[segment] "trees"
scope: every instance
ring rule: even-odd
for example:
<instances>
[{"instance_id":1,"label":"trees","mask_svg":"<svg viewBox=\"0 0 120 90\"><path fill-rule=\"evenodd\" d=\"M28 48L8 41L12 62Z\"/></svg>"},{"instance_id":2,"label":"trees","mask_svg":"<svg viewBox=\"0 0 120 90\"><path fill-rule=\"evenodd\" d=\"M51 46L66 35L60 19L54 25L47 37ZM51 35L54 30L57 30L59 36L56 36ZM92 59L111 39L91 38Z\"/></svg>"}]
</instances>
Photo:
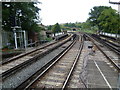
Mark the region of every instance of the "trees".
<instances>
[{"instance_id":1,"label":"trees","mask_svg":"<svg viewBox=\"0 0 120 90\"><path fill-rule=\"evenodd\" d=\"M100 25L102 30L105 32L113 33L117 33L118 31L118 29L120 24L119 20L120 22L120 18L119 18L117 13L115 12L117 11L111 8L110 8L108 9L103 10L97 20L99 21L99 25Z\"/></svg>"},{"instance_id":2,"label":"trees","mask_svg":"<svg viewBox=\"0 0 120 90\"><path fill-rule=\"evenodd\" d=\"M52 31L54 34L55 37L55 33L61 32L61 28L59 24L57 22L54 26L53 24Z\"/></svg>"},{"instance_id":3,"label":"trees","mask_svg":"<svg viewBox=\"0 0 120 90\"><path fill-rule=\"evenodd\" d=\"M75 25L77 28L81 28L82 23L80 22L76 22Z\"/></svg>"},{"instance_id":4,"label":"trees","mask_svg":"<svg viewBox=\"0 0 120 90\"><path fill-rule=\"evenodd\" d=\"M64 26L67 27L71 27L69 28L73 27L76 27L75 23L65 23Z\"/></svg>"},{"instance_id":5,"label":"trees","mask_svg":"<svg viewBox=\"0 0 120 90\"><path fill-rule=\"evenodd\" d=\"M89 29L90 31L91 27L90 22L88 19L87 21L82 23L81 25L82 29Z\"/></svg>"},{"instance_id":6,"label":"trees","mask_svg":"<svg viewBox=\"0 0 120 90\"><path fill-rule=\"evenodd\" d=\"M92 11L89 13L90 16L88 20L90 20L91 25L93 26L97 26L99 30L101 30L105 32L113 33L117 33L120 32L119 25L120 27L120 18L116 10L112 9L111 7L103 6L99 6L97 7L92 7L94 8L90 10Z\"/></svg>"},{"instance_id":7,"label":"trees","mask_svg":"<svg viewBox=\"0 0 120 90\"><path fill-rule=\"evenodd\" d=\"M50 25L46 27L48 28L46 29L51 30L52 29L52 25Z\"/></svg>"},{"instance_id":8,"label":"trees","mask_svg":"<svg viewBox=\"0 0 120 90\"><path fill-rule=\"evenodd\" d=\"M40 19L38 14L40 9L34 5L38 4L35 2L3 2L2 5L2 26L3 26L2 28L7 31L12 30L11 27L13 26L17 26L15 25L20 26L23 28L21 29L27 30L31 30L38 31L39 27L38 27L37 23L40 22Z\"/></svg>"},{"instance_id":9,"label":"trees","mask_svg":"<svg viewBox=\"0 0 120 90\"><path fill-rule=\"evenodd\" d=\"M99 21L97 20L103 10L106 9L110 8L111 7L103 6L95 6L95 8L94 6L92 10L91 8L91 12L89 14L90 16L88 20L90 20L91 25L94 26L98 26L99 29L101 29L100 24L99 26Z\"/></svg>"}]
</instances>

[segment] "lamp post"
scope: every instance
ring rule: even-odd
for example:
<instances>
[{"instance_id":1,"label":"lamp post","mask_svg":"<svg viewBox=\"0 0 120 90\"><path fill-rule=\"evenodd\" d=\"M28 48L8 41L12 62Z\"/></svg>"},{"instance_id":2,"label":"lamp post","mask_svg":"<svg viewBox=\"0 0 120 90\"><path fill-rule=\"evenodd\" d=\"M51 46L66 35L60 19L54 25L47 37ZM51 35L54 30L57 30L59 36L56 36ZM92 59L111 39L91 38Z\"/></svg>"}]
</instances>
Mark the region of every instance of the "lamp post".
<instances>
[{"instance_id":1,"label":"lamp post","mask_svg":"<svg viewBox=\"0 0 120 90\"><path fill-rule=\"evenodd\" d=\"M16 32L16 28L13 28L14 35L15 41L15 49L17 49L18 48L17 43L17 37Z\"/></svg>"}]
</instances>

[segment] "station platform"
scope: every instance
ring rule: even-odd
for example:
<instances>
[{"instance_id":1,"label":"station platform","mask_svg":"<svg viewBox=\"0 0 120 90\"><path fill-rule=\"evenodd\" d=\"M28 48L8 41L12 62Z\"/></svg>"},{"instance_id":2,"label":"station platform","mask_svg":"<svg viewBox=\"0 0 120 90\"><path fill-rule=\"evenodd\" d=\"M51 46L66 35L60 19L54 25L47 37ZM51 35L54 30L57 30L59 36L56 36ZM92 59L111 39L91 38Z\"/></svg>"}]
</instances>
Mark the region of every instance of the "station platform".
<instances>
[{"instance_id":1,"label":"station platform","mask_svg":"<svg viewBox=\"0 0 120 90\"><path fill-rule=\"evenodd\" d=\"M80 59L82 62L82 64L83 62L82 67L80 71L81 71L80 77L82 78L81 82L80 80L81 86L84 86L83 83L87 86L86 87L91 88L118 88L119 84L119 75L117 71L109 62L101 52L97 49L96 48L95 53L92 51L93 50L87 47L92 45L93 44L89 41L85 41L84 44L84 45L81 55ZM84 87L80 87L80 88L84 88Z\"/></svg>"}]
</instances>

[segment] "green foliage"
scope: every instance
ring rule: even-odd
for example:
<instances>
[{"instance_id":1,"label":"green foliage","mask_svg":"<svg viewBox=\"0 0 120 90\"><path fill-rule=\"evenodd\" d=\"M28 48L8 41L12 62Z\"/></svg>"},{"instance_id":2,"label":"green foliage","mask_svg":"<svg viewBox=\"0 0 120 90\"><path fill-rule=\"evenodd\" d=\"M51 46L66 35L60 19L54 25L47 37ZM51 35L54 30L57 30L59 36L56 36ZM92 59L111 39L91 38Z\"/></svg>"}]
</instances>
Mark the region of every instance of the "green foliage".
<instances>
[{"instance_id":1,"label":"green foliage","mask_svg":"<svg viewBox=\"0 0 120 90\"><path fill-rule=\"evenodd\" d=\"M117 12L115 12L117 11L111 8L112 7L102 6L97 6L99 7L94 7L89 14L90 16L88 20L90 20L90 24L93 26L97 26L99 30L101 30L105 32L114 33L120 33L120 18Z\"/></svg>"},{"instance_id":2,"label":"green foliage","mask_svg":"<svg viewBox=\"0 0 120 90\"><path fill-rule=\"evenodd\" d=\"M60 24L62 30L73 30L70 28L81 28L81 23L79 22L75 22L77 23L70 23Z\"/></svg>"},{"instance_id":3,"label":"green foliage","mask_svg":"<svg viewBox=\"0 0 120 90\"><path fill-rule=\"evenodd\" d=\"M90 29L91 27L89 20L87 20L87 21L82 23L81 26L82 29Z\"/></svg>"},{"instance_id":4,"label":"green foliage","mask_svg":"<svg viewBox=\"0 0 120 90\"><path fill-rule=\"evenodd\" d=\"M115 12L117 11L111 8L110 8L108 9L103 10L97 20L101 23L98 24L102 27L101 28L104 32L117 33L118 31L118 30L120 23L119 24L120 18L119 19L118 14Z\"/></svg>"},{"instance_id":5,"label":"green foliage","mask_svg":"<svg viewBox=\"0 0 120 90\"><path fill-rule=\"evenodd\" d=\"M90 16L88 20L90 20L91 25L94 26L98 26L99 29L101 29L100 25L99 27L99 21L97 20L103 10L106 9L110 8L112 7L102 6L95 6L95 8L94 6L92 10L91 8L91 12L89 14Z\"/></svg>"},{"instance_id":6,"label":"green foliage","mask_svg":"<svg viewBox=\"0 0 120 90\"><path fill-rule=\"evenodd\" d=\"M91 33L91 34L96 33L96 31L88 29L83 29L78 31L82 32Z\"/></svg>"},{"instance_id":7,"label":"green foliage","mask_svg":"<svg viewBox=\"0 0 120 90\"><path fill-rule=\"evenodd\" d=\"M49 30L53 29L52 28L52 25L50 25L46 28Z\"/></svg>"},{"instance_id":8,"label":"green foliage","mask_svg":"<svg viewBox=\"0 0 120 90\"><path fill-rule=\"evenodd\" d=\"M54 34L55 36L55 33L61 32L61 28L59 24L57 22L54 26L53 24L52 31Z\"/></svg>"},{"instance_id":9,"label":"green foliage","mask_svg":"<svg viewBox=\"0 0 120 90\"><path fill-rule=\"evenodd\" d=\"M46 37L45 40L50 41L52 41L54 39Z\"/></svg>"},{"instance_id":10,"label":"green foliage","mask_svg":"<svg viewBox=\"0 0 120 90\"><path fill-rule=\"evenodd\" d=\"M75 27L76 27L75 23L65 23L64 26L67 27L72 27L70 28Z\"/></svg>"},{"instance_id":11,"label":"green foliage","mask_svg":"<svg viewBox=\"0 0 120 90\"><path fill-rule=\"evenodd\" d=\"M81 27L79 31L82 32L92 33L96 33L98 29L97 26L91 26L90 21L88 20L85 22L81 23Z\"/></svg>"},{"instance_id":12,"label":"green foliage","mask_svg":"<svg viewBox=\"0 0 120 90\"><path fill-rule=\"evenodd\" d=\"M81 28L82 23L80 22L76 22L75 24L76 28Z\"/></svg>"},{"instance_id":13,"label":"green foliage","mask_svg":"<svg viewBox=\"0 0 120 90\"><path fill-rule=\"evenodd\" d=\"M40 9L34 5L38 4L34 2L3 2L2 5L2 21L3 29L7 31L11 30L11 27L16 26L21 26L23 30L29 30L33 31L31 30L38 31L39 29L37 23L40 21L39 18L38 14Z\"/></svg>"}]
</instances>

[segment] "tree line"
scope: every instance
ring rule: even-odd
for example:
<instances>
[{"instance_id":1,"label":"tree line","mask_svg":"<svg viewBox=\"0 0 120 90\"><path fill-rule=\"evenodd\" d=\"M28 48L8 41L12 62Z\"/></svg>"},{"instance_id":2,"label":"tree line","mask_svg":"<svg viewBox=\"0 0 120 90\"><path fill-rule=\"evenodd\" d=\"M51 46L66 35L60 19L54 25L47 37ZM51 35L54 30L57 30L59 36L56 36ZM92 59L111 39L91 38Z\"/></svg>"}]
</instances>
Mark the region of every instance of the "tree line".
<instances>
[{"instance_id":1,"label":"tree line","mask_svg":"<svg viewBox=\"0 0 120 90\"><path fill-rule=\"evenodd\" d=\"M97 31L101 31L111 33L115 33L120 34L120 16L118 12L110 7L106 6L96 6L92 8L89 13L89 18L85 21L87 22L80 22L70 23L72 22L68 23L60 24L61 29L64 30L71 30L71 28L77 28L82 31L89 31L87 30L95 32ZM48 25L48 30L50 30L52 26L51 24L49 27Z\"/></svg>"}]
</instances>

